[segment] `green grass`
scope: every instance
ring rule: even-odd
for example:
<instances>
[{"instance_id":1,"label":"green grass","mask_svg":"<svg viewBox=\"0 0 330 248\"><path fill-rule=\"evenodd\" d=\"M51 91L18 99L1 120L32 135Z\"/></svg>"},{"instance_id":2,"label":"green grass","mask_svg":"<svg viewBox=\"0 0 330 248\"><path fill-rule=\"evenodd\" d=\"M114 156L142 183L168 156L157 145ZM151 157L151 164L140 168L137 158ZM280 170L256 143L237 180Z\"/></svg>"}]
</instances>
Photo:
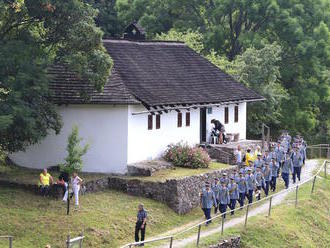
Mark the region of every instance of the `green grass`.
<instances>
[{"instance_id":1,"label":"green grass","mask_svg":"<svg viewBox=\"0 0 330 248\"><path fill-rule=\"evenodd\" d=\"M133 242L134 227L136 219L137 207L138 203L143 202L149 214L147 229L147 237L151 237L165 232L169 230L195 221L199 222L203 219L201 210L197 208L188 214L184 215L179 215L165 205L150 199L138 197L130 196L120 192L112 191L107 191L91 194L87 194L81 197L81 207L80 211L72 212L68 217L66 214L66 205L60 201L42 197L22 190L0 187L0 235L14 235L14 247L23 247L28 248L43 247L47 244L51 244L53 248L60 247L64 247L66 238L69 233L74 237L84 230L85 237L84 247L117 247L128 242ZM0 247L4 247L4 240L0 240Z\"/></svg>"},{"instance_id":2,"label":"green grass","mask_svg":"<svg viewBox=\"0 0 330 248\"><path fill-rule=\"evenodd\" d=\"M288 198L289 202L275 207L272 210L271 217L265 217L265 214L249 218L248 222L248 226L246 230L241 226L225 230L223 238L235 235L240 235L241 239L242 247L299 247L329 247L330 239L330 216L329 212L330 198L330 182L329 178L326 180L317 179L316 183L315 192L311 196L311 183L306 184L299 189L298 208L294 206L295 193L291 193ZM208 247L208 245L217 243L220 240L219 235L212 235L202 240L201 247ZM190 245L187 247L194 247L194 245Z\"/></svg>"},{"instance_id":3,"label":"green grass","mask_svg":"<svg viewBox=\"0 0 330 248\"><path fill-rule=\"evenodd\" d=\"M228 168L230 165L217 162L211 162L209 167L207 168L202 168L194 169L188 168L176 167L173 169L162 170L155 172L152 176L148 177L127 177L134 179L138 178L142 180L153 181L166 181L167 179L180 178L184 178L182 177L197 175L223 169Z\"/></svg>"}]
</instances>

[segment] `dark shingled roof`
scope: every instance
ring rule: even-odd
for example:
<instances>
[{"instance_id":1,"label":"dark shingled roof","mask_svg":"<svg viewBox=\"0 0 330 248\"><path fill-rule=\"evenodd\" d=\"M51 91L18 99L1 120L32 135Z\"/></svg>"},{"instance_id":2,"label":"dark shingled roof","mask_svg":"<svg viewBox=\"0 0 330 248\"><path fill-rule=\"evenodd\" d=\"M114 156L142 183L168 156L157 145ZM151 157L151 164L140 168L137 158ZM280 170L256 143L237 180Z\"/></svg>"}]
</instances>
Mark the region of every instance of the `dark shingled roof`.
<instances>
[{"instance_id":1,"label":"dark shingled roof","mask_svg":"<svg viewBox=\"0 0 330 248\"><path fill-rule=\"evenodd\" d=\"M51 87L55 92L54 100L58 103L84 103L84 99L79 96L79 90L84 89L91 97L89 103L124 103L131 104L140 102L147 106L152 107L162 105L195 104L202 104L221 103L233 101L247 101L260 100L264 98L238 82L181 42L141 41L115 40L103 40L105 47L114 61L114 67L108 82L105 86L103 93L97 93L85 80L80 80L63 67L59 66L52 68L49 72L53 77Z\"/></svg>"}]
</instances>

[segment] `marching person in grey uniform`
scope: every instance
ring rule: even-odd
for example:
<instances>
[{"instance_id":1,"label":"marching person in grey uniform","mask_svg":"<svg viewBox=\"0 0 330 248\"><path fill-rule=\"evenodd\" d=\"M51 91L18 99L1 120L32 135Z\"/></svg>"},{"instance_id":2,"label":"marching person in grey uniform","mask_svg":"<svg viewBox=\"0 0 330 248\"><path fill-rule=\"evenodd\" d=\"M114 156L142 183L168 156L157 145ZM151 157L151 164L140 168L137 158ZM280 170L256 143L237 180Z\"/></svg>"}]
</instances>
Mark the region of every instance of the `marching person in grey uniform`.
<instances>
[{"instance_id":1,"label":"marching person in grey uniform","mask_svg":"<svg viewBox=\"0 0 330 248\"><path fill-rule=\"evenodd\" d=\"M237 184L238 184L239 198L240 207L243 207L244 205L244 201L246 193L246 182L243 172L240 172L239 175L239 180Z\"/></svg>"},{"instance_id":2,"label":"marching person in grey uniform","mask_svg":"<svg viewBox=\"0 0 330 248\"><path fill-rule=\"evenodd\" d=\"M270 183L272 179L272 175L269 163L267 162L266 161L265 166L263 169L264 183L265 183L263 189L265 193L266 197L268 196Z\"/></svg>"},{"instance_id":3,"label":"marching person in grey uniform","mask_svg":"<svg viewBox=\"0 0 330 248\"><path fill-rule=\"evenodd\" d=\"M295 148L295 149L291 156L293 167L293 175L292 173L293 179L293 183L296 183L296 177L297 177L300 183L301 168L303 163L303 159L301 154L298 149L299 148Z\"/></svg>"},{"instance_id":4,"label":"marching person in grey uniform","mask_svg":"<svg viewBox=\"0 0 330 248\"><path fill-rule=\"evenodd\" d=\"M231 181L228 185L229 194L230 198L230 202L229 206L231 210L231 215L234 215L234 210L236 205L236 201L238 201L239 197L239 193L238 186L236 182L234 177L230 177Z\"/></svg>"},{"instance_id":5,"label":"marching person in grey uniform","mask_svg":"<svg viewBox=\"0 0 330 248\"><path fill-rule=\"evenodd\" d=\"M253 174L252 173L252 169L250 168L249 167L248 172L245 179L246 181L246 194L249 204L253 202L253 193L255 186L255 178Z\"/></svg>"},{"instance_id":6,"label":"marching person in grey uniform","mask_svg":"<svg viewBox=\"0 0 330 248\"><path fill-rule=\"evenodd\" d=\"M291 173L293 172L293 168L292 161L289 154L288 155L287 153L286 158L283 164L282 171L282 177L285 183L286 190L289 186L289 175L291 171Z\"/></svg>"},{"instance_id":7,"label":"marching person in grey uniform","mask_svg":"<svg viewBox=\"0 0 330 248\"><path fill-rule=\"evenodd\" d=\"M272 159L272 153L270 153L267 151L265 151L263 158L264 163L270 163Z\"/></svg>"},{"instance_id":8,"label":"marching person in grey uniform","mask_svg":"<svg viewBox=\"0 0 330 248\"><path fill-rule=\"evenodd\" d=\"M264 179L263 174L260 167L258 167L256 168L255 177L256 193L256 199L259 200L260 200L261 196L261 188L263 187L264 183Z\"/></svg>"},{"instance_id":9,"label":"marching person in grey uniform","mask_svg":"<svg viewBox=\"0 0 330 248\"><path fill-rule=\"evenodd\" d=\"M219 205L219 192L221 185L219 184L219 180L220 179L216 178L215 177L214 182L211 187L212 190L215 196L217 204L213 207L215 207L214 211L215 215L218 211Z\"/></svg>"},{"instance_id":10,"label":"marching person in grey uniform","mask_svg":"<svg viewBox=\"0 0 330 248\"><path fill-rule=\"evenodd\" d=\"M271 176L271 180L270 187L273 192L276 190L276 182L278 175L279 166L278 163L277 163L275 158L273 158L271 164L270 163Z\"/></svg>"},{"instance_id":11,"label":"marching person in grey uniform","mask_svg":"<svg viewBox=\"0 0 330 248\"><path fill-rule=\"evenodd\" d=\"M222 185L224 182L226 185L227 186L229 182L228 176L227 178L227 173L224 172L222 175L222 177L220 179L220 184Z\"/></svg>"},{"instance_id":12,"label":"marching person in grey uniform","mask_svg":"<svg viewBox=\"0 0 330 248\"><path fill-rule=\"evenodd\" d=\"M254 169L259 168L257 167L262 168L263 166L264 160L263 162L262 158L260 153L259 155L258 153L257 158L254 162Z\"/></svg>"},{"instance_id":13,"label":"marching person in grey uniform","mask_svg":"<svg viewBox=\"0 0 330 248\"><path fill-rule=\"evenodd\" d=\"M276 161L278 162L279 166L279 168L282 168L284 160L285 160L285 155L284 150L281 146L281 144L282 143L278 142L277 146L274 150L276 157Z\"/></svg>"},{"instance_id":14,"label":"marching person in grey uniform","mask_svg":"<svg viewBox=\"0 0 330 248\"><path fill-rule=\"evenodd\" d=\"M213 191L211 190L210 185L211 184L207 183L205 184L205 188L200 195L200 204L205 216L208 221L206 223L207 226L210 222L211 224L211 212L212 206L217 204L216 199L216 198Z\"/></svg>"},{"instance_id":15,"label":"marching person in grey uniform","mask_svg":"<svg viewBox=\"0 0 330 248\"><path fill-rule=\"evenodd\" d=\"M220 201L219 208L221 213L225 213L228 205L230 202L230 200L229 191L225 182L224 181L221 185L221 187L219 193L219 197ZM224 214L223 217L226 218L226 214Z\"/></svg>"},{"instance_id":16,"label":"marching person in grey uniform","mask_svg":"<svg viewBox=\"0 0 330 248\"><path fill-rule=\"evenodd\" d=\"M232 178L233 177L236 183L238 182L239 178L239 173L238 173L236 168L234 168L232 173L230 174L229 178Z\"/></svg>"},{"instance_id":17,"label":"marching person in grey uniform","mask_svg":"<svg viewBox=\"0 0 330 248\"><path fill-rule=\"evenodd\" d=\"M300 144L299 151L302 157L303 165L305 164L306 156L306 146L303 142Z\"/></svg>"}]
</instances>

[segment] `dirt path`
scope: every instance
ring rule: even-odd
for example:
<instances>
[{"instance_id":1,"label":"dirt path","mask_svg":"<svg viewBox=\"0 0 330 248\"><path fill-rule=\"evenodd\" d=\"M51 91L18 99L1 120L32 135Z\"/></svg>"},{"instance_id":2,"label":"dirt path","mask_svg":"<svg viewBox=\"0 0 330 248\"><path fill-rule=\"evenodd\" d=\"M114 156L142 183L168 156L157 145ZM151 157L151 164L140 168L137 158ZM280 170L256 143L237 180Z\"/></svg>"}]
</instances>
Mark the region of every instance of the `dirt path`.
<instances>
[{"instance_id":1,"label":"dirt path","mask_svg":"<svg viewBox=\"0 0 330 248\"><path fill-rule=\"evenodd\" d=\"M301 178L301 182L307 179L313 175L313 172L318 165L318 160L310 160L306 161L306 165L302 169ZM183 247L194 242L196 242L197 234L192 235L192 236L184 238L185 239L174 240L173 245L175 248L179 247ZM269 205L269 201L265 201L263 204L250 210L249 211L249 217L259 215L257 214L267 213ZM231 219L225 222L224 229L232 227L236 225L244 223L245 219L244 214L243 216ZM272 200L272 206L280 204L286 197L290 191L295 190L291 188L291 190L282 194L276 195ZM202 239L207 236L221 232L221 226L215 228L207 230L201 232L200 238ZM291 175L290 178L290 187L296 184L292 184ZM168 245L164 246L159 247L168 247Z\"/></svg>"}]
</instances>

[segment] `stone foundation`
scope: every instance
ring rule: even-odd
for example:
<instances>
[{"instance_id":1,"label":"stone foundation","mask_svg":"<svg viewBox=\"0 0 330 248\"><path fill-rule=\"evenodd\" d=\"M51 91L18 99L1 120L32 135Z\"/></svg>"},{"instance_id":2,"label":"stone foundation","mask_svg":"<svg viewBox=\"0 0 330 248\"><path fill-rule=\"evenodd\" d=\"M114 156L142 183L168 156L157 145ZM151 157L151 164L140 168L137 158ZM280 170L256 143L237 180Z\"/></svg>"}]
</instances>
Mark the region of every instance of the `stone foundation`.
<instances>
[{"instance_id":1,"label":"stone foundation","mask_svg":"<svg viewBox=\"0 0 330 248\"><path fill-rule=\"evenodd\" d=\"M161 170L174 168L172 167L174 166L170 163L164 160L153 160L149 161L143 161L138 163L132 164L127 165L127 174L131 176L152 176L154 172Z\"/></svg>"}]
</instances>

